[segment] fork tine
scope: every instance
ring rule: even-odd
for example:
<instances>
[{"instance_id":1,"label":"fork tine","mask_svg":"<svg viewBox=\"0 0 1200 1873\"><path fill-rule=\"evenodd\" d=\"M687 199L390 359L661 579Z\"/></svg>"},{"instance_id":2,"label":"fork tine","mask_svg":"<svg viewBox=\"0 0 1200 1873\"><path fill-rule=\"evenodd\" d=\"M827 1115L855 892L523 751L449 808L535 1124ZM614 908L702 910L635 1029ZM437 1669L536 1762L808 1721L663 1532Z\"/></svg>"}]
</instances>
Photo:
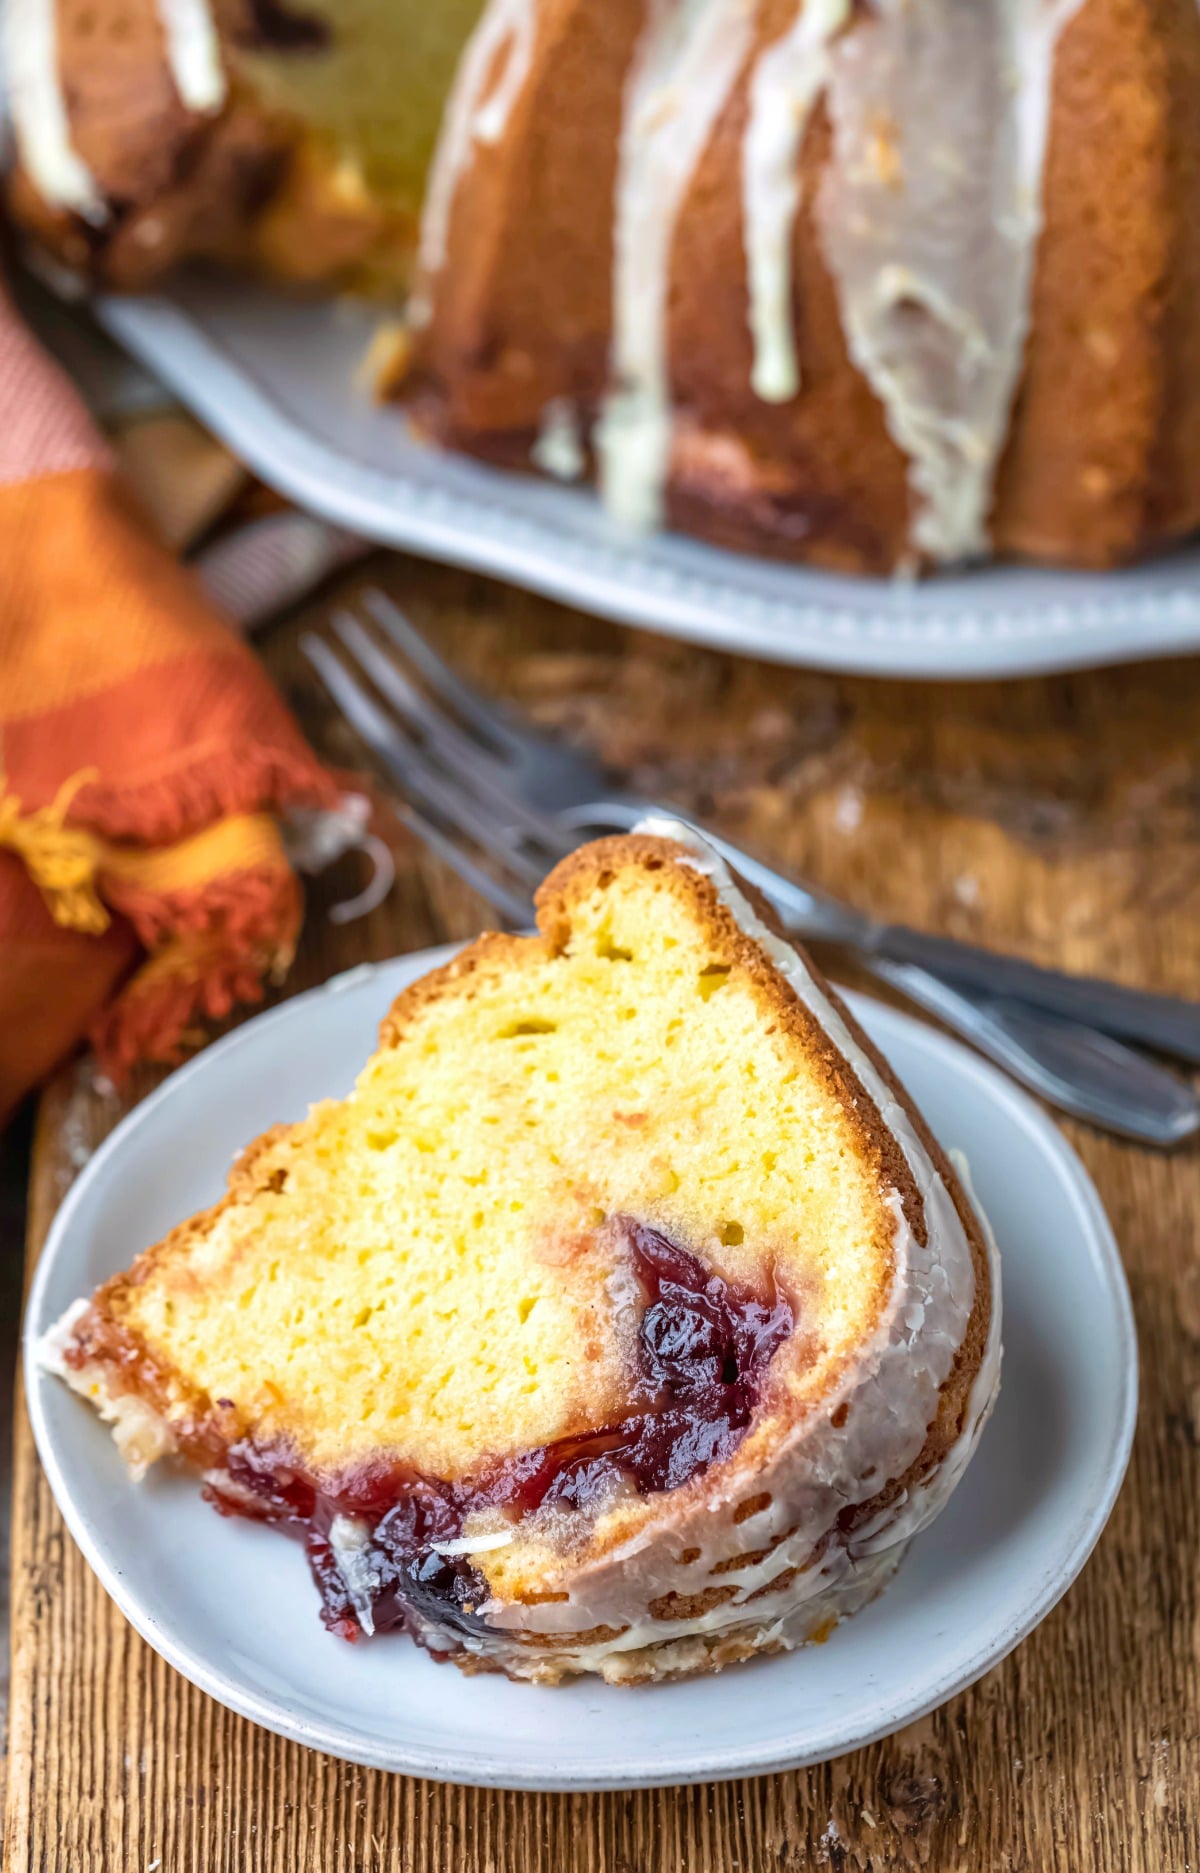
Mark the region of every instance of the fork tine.
<instances>
[{"instance_id":1,"label":"fork tine","mask_svg":"<svg viewBox=\"0 0 1200 1873\"><path fill-rule=\"evenodd\" d=\"M475 862L465 850L450 839L429 819L417 809L406 803L401 805L401 815L422 841L466 883L497 911L512 928L527 928L534 920L534 909L531 897L512 891Z\"/></svg>"},{"instance_id":2,"label":"fork tine","mask_svg":"<svg viewBox=\"0 0 1200 1873\"><path fill-rule=\"evenodd\" d=\"M305 633L300 646L344 715L405 789L406 803L426 823L442 821L460 836L465 834L502 865L524 892L531 892L543 877L547 866L514 847L509 829L476 799L449 777L439 773L424 754L408 741L394 722L383 713L327 644L313 633ZM516 901L527 902L509 896L506 911ZM559 855L557 847L549 855L550 861ZM487 875L477 867L473 868L479 878Z\"/></svg>"},{"instance_id":3,"label":"fork tine","mask_svg":"<svg viewBox=\"0 0 1200 1873\"><path fill-rule=\"evenodd\" d=\"M529 856L511 839L502 823L492 819L475 798L433 769L414 746L397 741L386 759L411 800L428 813L432 813L461 835L466 836L505 867L529 891L535 890L547 872L547 862Z\"/></svg>"},{"instance_id":4,"label":"fork tine","mask_svg":"<svg viewBox=\"0 0 1200 1873\"><path fill-rule=\"evenodd\" d=\"M492 784L485 794L471 790L405 733L403 726L385 715L319 637L302 643L302 648L330 684L338 671L341 688L336 692L347 714L410 796L416 794L425 807L490 851L499 847L509 868L531 889L540 882L550 864L571 844L551 823L530 814ZM545 847L542 859L531 857L524 848L529 836ZM523 829L510 823L515 816L529 823ZM355 715L350 714L352 690Z\"/></svg>"},{"instance_id":5,"label":"fork tine","mask_svg":"<svg viewBox=\"0 0 1200 1873\"><path fill-rule=\"evenodd\" d=\"M416 689L391 657L384 653L353 614L342 609L333 614L330 621L335 634L399 714L424 736L434 741L445 758L462 766L482 787L503 784L511 772L510 766L453 723L440 708Z\"/></svg>"},{"instance_id":6,"label":"fork tine","mask_svg":"<svg viewBox=\"0 0 1200 1873\"><path fill-rule=\"evenodd\" d=\"M548 815L527 804L513 789L514 770L488 753L456 727L431 700L419 693L352 614L339 610L330 621L347 655L366 673L407 725L413 728L455 782L460 781L459 768L473 784L476 799L503 802L504 818L555 857L565 855L573 843Z\"/></svg>"},{"instance_id":7,"label":"fork tine","mask_svg":"<svg viewBox=\"0 0 1200 1873\"><path fill-rule=\"evenodd\" d=\"M362 594L363 602L373 619L419 672L431 689L498 752L518 754L524 746L523 738L510 724L499 708L491 704L447 666L426 642L399 607L378 588L370 588Z\"/></svg>"}]
</instances>

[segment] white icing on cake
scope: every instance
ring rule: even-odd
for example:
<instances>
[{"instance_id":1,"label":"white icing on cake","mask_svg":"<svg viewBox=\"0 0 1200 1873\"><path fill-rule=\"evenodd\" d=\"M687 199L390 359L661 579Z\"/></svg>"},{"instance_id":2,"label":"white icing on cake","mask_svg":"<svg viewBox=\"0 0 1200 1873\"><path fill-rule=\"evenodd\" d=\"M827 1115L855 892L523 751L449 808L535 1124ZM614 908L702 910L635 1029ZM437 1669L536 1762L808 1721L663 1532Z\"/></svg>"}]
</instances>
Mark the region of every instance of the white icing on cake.
<instances>
[{"instance_id":1,"label":"white icing on cake","mask_svg":"<svg viewBox=\"0 0 1200 1873\"><path fill-rule=\"evenodd\" d=\"M628 525L647 529L661 522L672 431L667 345L668 287L673 236L687 189L718 117L745 62L753 33L753 9L743 0L650 0L647 19L626 84L619 150L614 223L612 389L592 438L599 460L602 493L610 511Z\"/></svg>"},{"instance_id":2,"label":"white icing on cake","mask_svg":"<svg viewBox=\"0 0 1200 1873\"><path fill-rule=\"evenodd\" d=\"M157 0L168 62L175 87L181 101L188 110L200 114L212 114L221 108L227 95L227 86L216 25L209 0Z\"/></svg>"},{"instance_id":3,"label":"white icing on cake","mask_svg":"<svg viewBox=\"0 0 1200 1873\"><path fill-rule=\"evenodd\" d=\"M797 394L800 378L795 341L793 295L793 239L800 202L799 157L809 120L828 79L830 45L850 17L850 0L800 0L795 23L758 58L750 81L748 121L742 151L743 218L749 295L749 318L754 347L752 388L766 402L785 402Z\"/></svg>"},{"instance_id":4,"label":"white icing on cake","mask_svg":"<svg viewBox=\"0 0 1200 1873\"><path fill-rule=\"evenodd\" d=\"M81 1367L67 1363L64 1355L73 1342L79 1324L91 1305L89 1300L81 1298L72 1303L36 1344L35 1361L41 1369L61 1379L93 1406L103 1421L110 1425L115 1443L134 1480L140 1480L155 1461L176 1451L176 1440L166 1419L141 1397L115 1389L108 1370L100 1364L86 1364Z\"/></svg>"},{"instance_id":5,"label":"white icing on cake","mask_svg":"<svg viewBox=\"0 0 1200 1873\"><path fill-rule=\"evenodd\" d=\"M223 1468L215 1467L203 1472L204 1481L210 1491L217 1493L238 1509L244 1510L257 1517L262 1513L262 1498L252 1488Z\"/></svg>"},{"instance_id":6,"label":"white icing on cake","mask_svg":"<svg viewBox=\"0 0 1200 1873\"><path fill-rule=\"evenodd\" d=\"M536 20L534 0L510 0L501 9L505 16L503 33L504 59L497 78L487 99L475 112L470 132L475 142L487 145L496 145L503 136L510 112L529 74L534 43Z\"/></svg>"},{"instance_id":7,"label":"white icing on cake","mask_svg":"<svg viewBox=\"0 0 1200 1873\"><path fill-rule=\"evenodd\" d=\"M854 361L880 398L889 430L907 457L915 507L910 537L915 548L942 563L984 554L996 467L1007 433L1028 333L1032 269L1041 222L1042 175L1057 36L1081 0L878 0L871 12L831 48L827 101L834 128L834 154L822 182L819 201L825 255L837 288L843 328Z\"/></svg>"},{"instance_id":8,"label":"white icing on cake","mask_svg":"<svg viewBox=\"0 0 1200 1873\"><path fill-rule=\"evenodd\" d=\"M543 472L559 480L570 482L580 479L585 471L587 463L577 412L569 397L553 398L543 412L539 434L531 449L531 459Z\"/></svg>"},{"instance_id":9,"label":"white icing on cake","mask_svg":"<svg viewBox=\"0 0 1200 1873\"><path fill-rule=\"evenodd\" d=\"M49 207L72 212L98 226L108 219L108 209L88 167L73 146L58 62L57 13L56 0L4 0L2 44L9 104L18 151L31 182Z\"/></svg>"},{"instance_id":10,"label":"white icing on cake","mask_svg":"<svg viewBox=\"0 0 1200 1873\"><path fill-rule=\"evenodd\" d=\"M79 1298L70 1305L53 1325L44 1332L37 1343L36 1358L38 1366L44 1371L70 1382L72 1374L65 1362L64 1354L74 1338L76 1328L91 1304L86 1298Z\"/></svg>"},{"instance_id":11,"label":"white icing on cake","mask_svg":"<svg viewBox=\"0 0 1200 1873\"><path fill-rule=\"evenodd\" d=\"M494 145L502 138L511 111L530 72L537 24L537 0L490 0L462 53L445 109L426 188L419 243L420 283L409 306L409 321L415 328L429 322L433 281L444 263L450 218L459 178L472 160L475 144Z\"/></svg>"},{"instance_id":12,"label":"white icing on cake","mask_svg":"<svg viewBox=\"0 0 1200 1873\"><path fill-rule=\"evenodd\" d=\"M363 1631L370 1636L374 1632L373 1602L381 1584L381 1576L377 1565L372 1558L371 1525L362 1519L339 1514L331 1522L328 1537L345 1588Z\"/></svg>"},{"instance_id":13,"label":"white icing on cake","mask_svg":"<svg viewBox=\"0 0 1200 1873\"><path fill-rule=\"evenodd\" d=\"M511 1544L514 1539L514 1531L509 1529L462 1536L442 1542L430 1543L432 1551L446 1557L468 1556L497 1550Z\"/></svg>"}]
</instances>

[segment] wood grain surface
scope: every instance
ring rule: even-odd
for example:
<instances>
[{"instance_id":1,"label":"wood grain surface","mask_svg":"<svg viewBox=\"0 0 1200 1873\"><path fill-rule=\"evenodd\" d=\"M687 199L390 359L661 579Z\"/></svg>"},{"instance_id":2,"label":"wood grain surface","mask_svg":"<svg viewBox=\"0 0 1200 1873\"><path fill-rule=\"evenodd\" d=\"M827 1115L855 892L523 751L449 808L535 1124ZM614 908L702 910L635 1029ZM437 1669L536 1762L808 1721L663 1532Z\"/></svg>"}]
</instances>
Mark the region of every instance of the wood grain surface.
<instances>
[{"instance_id":1,"label":"wood grain surface","mask_svg":"<svg viewBox=\"0 0 1200 1873\"><path fill-rule=\"evenodd\" d=\"M975 1688L886 1742L806 1773L623 1796L536 1796L448 1788L350 1767L284 1742L226 1712L180 1679L123 1623L65 1535L18 1407L13 1539L13 1671L6 1868L24 1873L677 1873L793 1873L799 1869L1186 1869L1200 1866L1200 1150L1163 1157L1068 1126L1111 1214L1130 1274L1144 1366L1142 1407L1131 1473L1107 1532L1079 1582L1037 1632ZM1200 997L1200 661L992 686L889 684L778 670L610 627L479 579L391 558L372 568L444 648L482 681L617 764L639 788L668 795L865 907L1058 963ZM474 931L486 920L477 901L398 835L398 884L385 905L363 921L336 928L324 910L360 883L352 858L312 885L306 935L286 993L354 964ZM30 1263L72 1178L125 1108L77 1063L48 1090L39 1117L31 1207ZM362 750L328 712L295 649L296 630L324 614L321 604L273 634L264 651L315 740L336 761L362 764Z\"/></svg>"}]
</instances>

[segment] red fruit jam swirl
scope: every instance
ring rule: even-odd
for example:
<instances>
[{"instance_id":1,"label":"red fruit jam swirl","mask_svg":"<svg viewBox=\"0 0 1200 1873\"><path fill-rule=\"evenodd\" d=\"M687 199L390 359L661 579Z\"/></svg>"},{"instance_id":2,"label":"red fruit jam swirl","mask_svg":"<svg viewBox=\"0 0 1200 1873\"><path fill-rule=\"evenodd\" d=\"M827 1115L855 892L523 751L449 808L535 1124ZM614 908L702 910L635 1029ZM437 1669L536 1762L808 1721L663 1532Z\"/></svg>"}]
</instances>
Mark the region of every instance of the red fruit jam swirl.
<instances>
[{"instance_id":1,"label":"red fruit jam swirl","mask_svg":"<svg viewBox=\"0 0 1200 1873\"><path fill-rule=\"evenodd\" d=\"M245 1442L229 1451L226 1467L240 1489L236 1503L216 1490L208 1492L218 1509L283 1523L303 1537L321 1596L325 1625L351 1639L363 1629L362 1582L352 1598L328 1535L335 1516L353 1516L368 1524L371 1623L376 1633L430 1619L451 1632L480 1629L477 1613L489 1590L468 1556L442 1556L432 1546L459 1538L470 1513L498 1506L517 1518L550 1504L587 1511L609 1496L618 1482L644 1495L675 1489L731 1454L749 1429L773 1355L794 1330L794 1307L772 1273L762 1291L709 1272L696 1257L648 1225L620 1217L630 1259L646 1301L638 1326L635 1376L626 1413L615 1423L508 1457L487 1460L473 1477L450 1483L389 1462L365 1466L330 1494L302 1472Z\"/></svg>"}]
</instances>

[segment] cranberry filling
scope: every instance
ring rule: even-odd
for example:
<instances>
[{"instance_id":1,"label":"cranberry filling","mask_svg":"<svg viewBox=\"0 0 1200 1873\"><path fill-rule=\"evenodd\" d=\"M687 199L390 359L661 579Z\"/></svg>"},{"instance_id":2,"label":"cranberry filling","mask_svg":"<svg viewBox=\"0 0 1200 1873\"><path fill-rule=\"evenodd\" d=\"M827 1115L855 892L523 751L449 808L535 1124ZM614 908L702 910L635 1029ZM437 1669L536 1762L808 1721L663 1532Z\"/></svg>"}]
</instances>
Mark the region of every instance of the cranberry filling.
<instances>
[{"instance_id":1,"label":"cranberry filling","mask_svg":"<svg viewBox=\"0 0 1200 1873\"><path fill-rule=\"evenodd\" d=\"M697 1258L649 1226L621 1218L631 1262L647 1301L637 1333L637 1369L626 1414L613 1424L485 1464L474 1477L450 1483L395 1464L367 1465L329 1495L302 1473L245 1443L229 1450L226 1468L244 1496L237 1503L214 1489L209 1497L222 1512L247 1514L289 1525L304 1537L328 1627L351 1639L359 1634L362 1593L368 1592L375 1631L389 1630L421 1615L455 1631L470 1630L488 1588L467 1556L440 1556L432 1546L458 1537L471 1511L500 1506L521 1517L547 1503L586 1510L621 1481L643 1495L673 1489L732 1453L748 1428L774 1352L794 1329L794 1308L772 1274L763 1293L707 1272ZM331 1525L338 1515L362 1518L369 1526L369 1583L352 1596L329 1538Z\"/></svg>"}]
</instances>

